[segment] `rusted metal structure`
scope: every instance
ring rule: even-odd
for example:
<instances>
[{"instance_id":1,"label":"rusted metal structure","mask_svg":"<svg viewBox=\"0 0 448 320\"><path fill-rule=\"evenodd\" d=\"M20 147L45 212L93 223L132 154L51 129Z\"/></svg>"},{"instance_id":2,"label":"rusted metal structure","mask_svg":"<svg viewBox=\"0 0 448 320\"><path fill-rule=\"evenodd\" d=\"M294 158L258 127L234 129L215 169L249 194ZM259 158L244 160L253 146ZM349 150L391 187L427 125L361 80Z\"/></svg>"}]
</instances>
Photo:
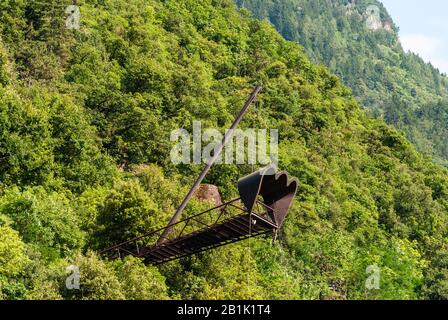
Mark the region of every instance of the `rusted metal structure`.
<instances>
[{"instance_id":1,"label":"rusted metal structure","mask_svg":"<svg viewBox=\"0 0 448 320\"><path fill-rule=\"evenodd\" d=\"M262 87L257 85L242 109L237 116L233 123L231 127L226 133L222 141L219 146L215 149L213 157L208 162L202 171L192 187L173 216L167 227L163 232L158 240L158 244L163 242L170 231L171 226L175 224L184 208L185 208L188 202L200 185L200 184L216 160L217 160L225 146L232 137L235 130L241 121L244 115L250 106L256 98Z\"/></svg>"},{"instance_id":2,"label":"rusted metal structure","mask_svg":"<svg viewBox=\"0 0 448 320\"><path fill-rule=\"evenodd\" d=\"M130 255L141 258L148 264L159 264L207 250L264 234L273 234L275 238L287 214L298 187L297 179L290 179L285 171L277 173L275 168L271 166L255 172L239 180L237 185L240 197L178 222L178 218L190 199L217 158L231 137L235 129L261 89L261 87L257 86L225 136L213 158L207 164L184 199L167 226L114 246L103 251L102 253L112 259Z\"/></svg>"},{"instance_id":3,"label":"rusted metal structure","mask_svg":"<svg viewBox=\"0 0 448 320\"><path fill-rule=\"evenodd\" d=\"M148 264L159 264L200 252L261 235L268 234L276 235L284 220L297 190L298 183L296 179L290 179L285 171L277 173L273 167L258 171L239 180L238 185L240 197L206 211L152 232L109 248L103 252L111 259L120 258L130 255L141 258ZM162 234L166 234L163 243L157 242ZM169 233L164 232L169 228Z\"/></svg>"}]
</instances>

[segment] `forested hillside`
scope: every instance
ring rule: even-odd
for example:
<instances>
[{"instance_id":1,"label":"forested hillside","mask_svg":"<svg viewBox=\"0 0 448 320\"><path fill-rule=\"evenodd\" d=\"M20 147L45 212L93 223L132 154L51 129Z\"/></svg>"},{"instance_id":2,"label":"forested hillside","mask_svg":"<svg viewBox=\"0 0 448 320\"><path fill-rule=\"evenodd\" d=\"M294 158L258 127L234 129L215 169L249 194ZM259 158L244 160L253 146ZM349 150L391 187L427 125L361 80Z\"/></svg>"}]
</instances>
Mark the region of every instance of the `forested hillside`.
<instances>
[{"instance_id":1,"label":"forested hillside","mask_svg":"<svg viewBox=\"0 0 448 320\"><path fill-rule=\"evenodd\" d=\"M407 136L421 152L434 156L436 161L446 164L448 157L448 78L431 65L426 63L418 55L404 52L398 36L398 28L380 1L374 0L236 0L239 5L250 10L256 17L268 19L286 39L297 42L302 45L313 62L325 64L344 81L352 90L355 96L378 118L382 118L388 123L405 132Z\"/></svg>"},{"instance_id":2,"label":"forested hillside","mask_svg":"<svg viewBox=\"0 0 448 320\"><path fill-rule=\"evenodd\" d=\"M402 134L380 120L371 119L340 80L325 68L311 63L300 45L285 40L269 23L249 18L249 13L238 11L232 0L133 0L80 0L81 26L79 30L68 30L65 25L64 4L54 0L42 2L21 0L0 2L0 299L418 299L448 299L448 171L418 153ZM192 120L202 120L204 125L225 130L257 82L265 86L255 107L248 112L241 127L278 128L280 135L280 167L300 180L299 191L277 242L261 238L243 242L156 267L146 266L135 258L108 262L97 253L106 246L166 225L202 166L175 166L170 161L170 131L179 128L191 129ZM207 182L218 186L224 200L237 196L235 183L240 176L252 172L253 166L216 165L207 177ZM366 290L366 267L377 265L381 272L380 290ZM80 290L66 289L67 266L80 267ZM194 199L184 214L196 212L211 205Z\"/></svg>"}]
</instances>

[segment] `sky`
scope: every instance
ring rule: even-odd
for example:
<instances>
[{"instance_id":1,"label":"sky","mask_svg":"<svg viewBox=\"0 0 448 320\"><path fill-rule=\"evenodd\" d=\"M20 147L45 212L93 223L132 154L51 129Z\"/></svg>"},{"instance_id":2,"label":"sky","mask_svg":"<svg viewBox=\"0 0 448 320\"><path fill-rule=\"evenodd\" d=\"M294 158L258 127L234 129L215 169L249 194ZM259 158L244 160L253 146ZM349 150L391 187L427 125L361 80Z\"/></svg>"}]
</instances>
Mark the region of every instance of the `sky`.
<instances>
[{"instance_id":1,"label":"sky","mask_svg":"<svg viewBox=\"0 0 448 320\"><path fill-rule=\"evenodd\" d=\"M448 0L379 0L383 3L396 24L400 29L400 36L401 42L405 50L409 50L419 54L426 62L430 62L442 72L448 74Z\"/></svg>"}]
</instances>

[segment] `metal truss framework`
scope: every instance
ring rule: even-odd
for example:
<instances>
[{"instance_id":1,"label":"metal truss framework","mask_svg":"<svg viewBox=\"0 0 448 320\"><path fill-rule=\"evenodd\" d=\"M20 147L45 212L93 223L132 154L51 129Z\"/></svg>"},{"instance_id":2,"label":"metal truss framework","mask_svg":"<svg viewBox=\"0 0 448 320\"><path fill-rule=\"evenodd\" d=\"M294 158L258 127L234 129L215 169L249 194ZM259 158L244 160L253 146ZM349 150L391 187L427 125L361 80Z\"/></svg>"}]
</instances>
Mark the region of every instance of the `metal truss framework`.
<instances>
[{"instance_id":1,"label":"metal truss framework","mask_svg":"<svg viewBox=\"0 0 448 320\"><path fill-rule=\"evenodd\" d=\"M163 244L157 244L158 239L168 226L159 229L107 249L101 252L111 259L122 258L129 255L143 259L146 264L156 265L204 251L222 246L249 238L276 232L278 227L269 214L274 209L257 200L254 210L250 214L242 205L239 197L238 198L173 224Z\"/></svg>"}]
</instances>

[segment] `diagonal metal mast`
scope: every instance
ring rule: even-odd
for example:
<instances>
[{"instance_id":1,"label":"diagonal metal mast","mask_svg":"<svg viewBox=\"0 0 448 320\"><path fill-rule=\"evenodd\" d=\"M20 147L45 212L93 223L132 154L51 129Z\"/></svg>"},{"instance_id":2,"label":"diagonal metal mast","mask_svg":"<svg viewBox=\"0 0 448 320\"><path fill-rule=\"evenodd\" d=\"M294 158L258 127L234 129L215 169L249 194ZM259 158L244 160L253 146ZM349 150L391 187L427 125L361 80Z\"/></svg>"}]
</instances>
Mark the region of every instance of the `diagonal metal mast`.
<instances>
[{"instance_id":1,"label":"diagonal metal mast","mask_svg":"<svg viewBox=\"0 0 448 320\"><path fill-rule=\"evenodd\" d=\"M222 141L219 146L215 150L214 155L207 164L182 202L169 222L168 226L158 240L157 243L158 244L162 243L171 230L174 223L175 224L190 199L216 160L217 160L225 146L232 137L235 130L241 121L244 115L250 106L256 98L262 88L259 84L254 90L244 106L234 121L230 129L226 133Z\"/></svg>"}]
</instances>

